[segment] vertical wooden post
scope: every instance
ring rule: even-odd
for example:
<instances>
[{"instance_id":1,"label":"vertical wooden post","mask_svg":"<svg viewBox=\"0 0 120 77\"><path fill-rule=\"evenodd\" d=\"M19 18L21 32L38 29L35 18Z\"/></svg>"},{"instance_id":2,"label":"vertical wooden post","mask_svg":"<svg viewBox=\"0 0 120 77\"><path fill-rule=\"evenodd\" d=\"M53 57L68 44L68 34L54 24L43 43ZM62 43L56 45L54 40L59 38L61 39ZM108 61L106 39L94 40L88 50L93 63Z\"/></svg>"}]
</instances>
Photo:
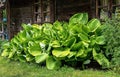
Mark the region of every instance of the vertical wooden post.
<instances>
[{"instance_id":1,"label":"vertical wooden post","mask_svg":"<svg viewBox=\"0 0 120 77\"><path fill-rule=\"evenodd\" d=\"M9 1L11 0L7 0L6 11L7 9L7 25L8 37L9 41L11 38L10 25L10 2Z\"/></svg>"},{"instance_id":2,"label":"vertical wooden post","mask_svg":"<svg viewBox=\"0 0 120 77\"><path fill-rule=\"evenodd\" d=\"M95 4L96 10L96 17L99 18L98 11L99 13L98 4L98 0L96 0Z\"/></svg>"},{"instance_id":3,"label":"vertical wooden post","mask_svg":"<svg viewBox=\"0 0 120 77\"><path fill-rule=\"evenodd\" d=\"M2 8L0 8L0 22L2 22L2 17L3 19L2 15L3 11L2 13Z\"/></svg>"},{"instance_id":4,"label":"vertical wooden post","mask_svg":"<svg viewBox=\"0 0 120 77\"><path fill-rule=\"evenodd\" d=\"M40 5L41 9L41 22L43 23L45 18L43 13L44 9L43 10L44 7L43 2L45 1L41 0L39 1L42 1L40 3L41 7Z\"/></svg>"},{"instance_id":5,"label":"vertical wooden post","mask_svg":"<svg viewBox=\"0 0 120 77\"><path fill-rule=\"evenodd\" d=\"M55 16L54 18L55 14L55 6L54 8L55 4L55 0L50 0L50 21L53 22L54 22Z\"/></svg>"},{"instance_id":6,"label":"vertical wooden post","mask_svg":"<svg viewBox=\"0 0 120 77\"><path fill-rule=\"evenodd\" d=\"M108 17L111 18L112 16L112 0L108 0Z\"/></svg>"}]
</instances>

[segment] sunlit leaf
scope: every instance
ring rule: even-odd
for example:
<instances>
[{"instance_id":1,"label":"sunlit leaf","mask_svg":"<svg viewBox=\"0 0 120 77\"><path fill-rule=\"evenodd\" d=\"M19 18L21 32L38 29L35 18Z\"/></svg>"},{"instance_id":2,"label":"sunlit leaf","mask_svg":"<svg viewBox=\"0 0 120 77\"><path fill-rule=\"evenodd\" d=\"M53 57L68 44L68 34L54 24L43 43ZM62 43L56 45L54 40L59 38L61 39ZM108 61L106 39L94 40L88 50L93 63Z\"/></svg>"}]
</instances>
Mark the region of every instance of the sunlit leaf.
<instances>
[{"instance_id":1,"label":"sunlit leaf","mask_svg":"<svg viewBox=\"0 0 120 77\"><path fill-rule=\"evenodd\" d=\"M40 54L42 55L35 56L35 59L36 63L40 63L45 61L48 57L48 54L44 53Z\"/></svg>"},{"instance_id":2,"label":"sunlit leaf","mask_svg":"<svg viewBox=\"0 0 120 77\"><path fill-rule=\"evenodd\" d=\"M52 54L57 57L66 57L70 52L70 48L57 48L52 50Z\"/></svg>"},{"instance_id":3,"label":"sunlit leaf","mask_svg":"<svg viewBox=\"0 0 120 77\"><path fill-rule=\"evenodd\" d=\"M101 53L97 53L95 49L93 49L93 57L98 63L104 67L109 67L110 65L110 63L106 57Z\"/></svg>"},{"instance_id":4,"label":"sunlit leaf","mask_svg":"<svg viewBox=\"0 0 120 77\"><path fill-rule=\"evenodd\" d=\"M32 56L37 56L41 54L42 50L39 44L40 43L29 42L28 51Z\"/></svg>"},{"instance_id":5,"label":"sunlit leaf","mask_svg":"<svg viewBox=\"0 0 120 77\"><path fill-rule=\"evenodd\" d=\"M105 43L105 37L103 36L100 36L96 37L96 43L100 45L106 44Z\"/></svg>"},{"instance_id":6,"label":"sunlit leaf","mask_svg":"<svg viewBox=\"0 0 120 77\"><path fill-rule=\"evenodd\" d=\"M76 13L78 14L74 14L70 19L69 22L70 26L72 23L72 25L77 24L86 24L88 21L88 14L86 13Z\"/></svg>"},{"instance_id":7,"label":"sunlit leaf","mask_svg":"<svg viewBox=\"0 0 120 77\"><path fill-rule=\"evenodd\" d=\"M61 65L61 61L57 60L56 60L51 56L49 56L46 60L46 64L47 68L51 70L55 69L59 69Z\"/></svg>"},{"instance_id":8,"label":"sunlit leaf","mask_svg":"<svg viewBox=\"0 0 120 77\"><path fill-rule=\"evenodd\" d=\"M63 46L70 47L76 42L76 38L74 37L67 39L64 43L63 41Z\"/></svg>"},{"instance_id":9,"label":"sunlit leaf","mask_svg":"<svg viewBox=\"0 0 120 77\"><path fill-rule=\"evenodd\" d=\"M95 32L98 28L98 26L99 28L101 24L99 20L97 19L92 19L92 20L88 22L88 26L90 30L90 32Z\"/></svg>"}]
</instances>

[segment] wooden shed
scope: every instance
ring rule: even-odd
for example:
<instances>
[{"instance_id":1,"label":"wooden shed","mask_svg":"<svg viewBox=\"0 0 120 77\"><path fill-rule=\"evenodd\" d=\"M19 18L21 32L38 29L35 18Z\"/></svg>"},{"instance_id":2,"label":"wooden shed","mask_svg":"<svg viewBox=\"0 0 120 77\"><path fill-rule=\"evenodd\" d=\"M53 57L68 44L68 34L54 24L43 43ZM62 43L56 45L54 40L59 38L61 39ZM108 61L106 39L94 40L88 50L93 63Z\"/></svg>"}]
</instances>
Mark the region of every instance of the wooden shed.
<instances>
[{"instance_id":1,"label":"wooden shed","mask_svg":"<svg viewBox=\"0 0 120 77\"><path fill-rule=\"evenodd\" d=\"M21 30L21 23L27 23L25 24L32 23L30 24L34 23L41 24L46 22L50 22L51 23L55 21L56 20L64 21L68 21L69 18L74 14L80 12L87 12L89 14L89 18L93 18L95 17L101 19L103 19L105 17L111 17L113 12L114 13L115 13L117 8L119 9L120 4L120 0L8 0L6 1L7 15L7 27L8 31L9 39L13 37L15 34ZM102 13L104 14L101 14Z\"/></svg>"}]
</instances>

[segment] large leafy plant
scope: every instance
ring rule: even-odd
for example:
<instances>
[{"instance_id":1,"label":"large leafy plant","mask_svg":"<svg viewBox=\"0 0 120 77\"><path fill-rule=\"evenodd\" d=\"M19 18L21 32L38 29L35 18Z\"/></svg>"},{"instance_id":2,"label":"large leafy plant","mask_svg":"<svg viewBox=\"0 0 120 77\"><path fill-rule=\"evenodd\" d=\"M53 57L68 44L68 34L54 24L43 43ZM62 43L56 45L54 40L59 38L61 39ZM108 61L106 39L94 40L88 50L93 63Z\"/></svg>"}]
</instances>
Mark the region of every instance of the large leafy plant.
<instances>
[{"instance_id":1,"label":"large leafy plant","mask_svg":"<svg viewBox=\"0 0 120 77\"><path fill-rule=\"evenodd\" d=\"M88 14L86 13L79 13L74 15L70 18L69 23L65 22L61 22L57 21L52 24L46 23L41 26L35 24L30 26L25 24L21 25L23 26L23 30L18 33L10 42L8 46L4 50L2 54L2 56L6 56L13 59L18 60L25 62L25 61L34 62L41 64L45 63L48 69L58 69L61 65L63 61L67 63L72 62L78 62L78 61L82 63L82 65L87 64L88 64L93 60L94 60L104 67L109 67L109 62L102 52L100 47L104 44L104 36L101 36L101 24L99 20L97 19L93 19L89 21L88 20Z\"/></svg>"}]
</instances>

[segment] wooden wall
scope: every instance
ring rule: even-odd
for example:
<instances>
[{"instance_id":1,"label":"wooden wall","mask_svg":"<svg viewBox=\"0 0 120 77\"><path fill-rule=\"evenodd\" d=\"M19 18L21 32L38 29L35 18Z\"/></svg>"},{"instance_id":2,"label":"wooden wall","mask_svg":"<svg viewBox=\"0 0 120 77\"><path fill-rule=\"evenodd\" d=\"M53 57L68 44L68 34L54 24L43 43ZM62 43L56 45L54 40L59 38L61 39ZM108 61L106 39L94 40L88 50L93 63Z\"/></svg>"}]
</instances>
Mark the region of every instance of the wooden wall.
<instances>
[{"instance_id":1,"label":"wooden wall","mask_svg":"<svg viewBox=\"0 0 120 77\"><path fill-rule=\"evenodd\" d=\"M11 38L17 33L21 30L21 23L27 23L25 24L33 22L34 16L33 5L35 0L8 0L10 5L9 6L8 8L9 12L8 17L9 19L8 23L9 27L8 26L9 32L10 38ZM53 1L51 6L54 8L51 8L51 11L53 11L52 14L50 14L52 18L52 23L55 20L65 21L69 21L68 20L73 14L78 13L87 12L89 14L89 18L91 18L96 15L93 13L95 13L91 6L92 4L92 2L90 2L95 0L53 0L54 2Z\"/></svg>"},{"instance_id":2,"label":"wooden wall","mask_svg":"<svg viewBox=\"0 0 120 77\"><path fill-rule=\"evenodd\" d=\"M89 17L93 16L91 14L91 0L57 0L56 3L56 10L57 8L56 13L56 19L61 20L69 21L67 20L74 14L80 12L87 12L89 15Z\"/></svg>"},{"instance_id":3,"label":"wooden wall","mask_svg":"<svg viewBox=\"0 0 120 77\"><path fill-rule=\"evenodd\" d=\"M25 1L21 0L10 0L10 16L9 14L10 20L9 19L10 24L9 22L10 28L9 27L10 34L10 38L11 38L19 32L22 28L21 24L24 23L29 24L27 23L32 23L32 2L29 1L31 0L23 0Z\"/></svg>"}]
</instances>

